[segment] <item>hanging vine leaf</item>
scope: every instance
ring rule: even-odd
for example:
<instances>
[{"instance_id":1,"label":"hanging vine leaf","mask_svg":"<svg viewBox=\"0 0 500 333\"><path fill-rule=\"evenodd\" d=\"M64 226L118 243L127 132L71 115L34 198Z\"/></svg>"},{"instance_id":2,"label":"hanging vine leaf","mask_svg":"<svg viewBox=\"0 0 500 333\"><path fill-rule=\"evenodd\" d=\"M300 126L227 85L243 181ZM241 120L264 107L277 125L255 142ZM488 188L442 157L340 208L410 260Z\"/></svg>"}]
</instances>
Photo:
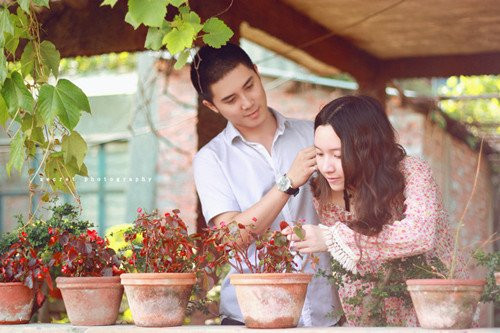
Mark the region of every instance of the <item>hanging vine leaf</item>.
<instances>
[{"instance_id":1,"label":"hanging vine leaf","mask_svg":"<svg viewBox=\"0 0 500 333\"><path fill-rule=\"evenodd\" d=\"M10 177L10 173L13 168L20 172L22 168L25 159L24 140L24 134L19 130L12 140L10 144L10 157L8 163L7 161L6 170L9 177Z\"/></svg>"},{"instance_id":2,"label":"hanging vine leaf","mask_svg":"<svg viewBox=\"0 0 500 333\"><path fill-rule=\"evenodd\" d=\"M112 7L113 8L115 4L116 4L118 0L104 0L101 4L100 6L103 6L108 5Z\"/></svg>"},{"instance_id":3,"label":"hanging vine leaf","mask_svg":"<svg viewBox=\"0 0 500 333\"><path fill-rule=\"evenodd\" d=\"M174 66L174 69L178 69L177 70L183 67L186 63L190 54L189 49L185 49L179 56Z\"/></svg>"},{"instance_id":4,"label":"hanging vine leaf","mask_svg":"<svg viewBox=\"0 0 500 333\"><path fill-rule=\"evenodd\" d=\"M166 44L168 50L170 54L174 55L182 51L186 48L190 48L196 35L194 27L188 22L183 22L182 25L177 28L172 29L163 39L163 44Z\"/></svg>"},{"instance_id":5,"label":"hanging vine leaf","mask_svg":"<svg viewBox=\"0 0 500 333\"><path fill-rule=\"evenodd\" d=\"M35 5L36 3L36 5L44 7L49 8L49 0L32 0Z\"/></svg>"},{"instance_id":6,"label":"hanging vine leaf","mask_svg":"<svg viewBox=\"0 0 500 333\"><path fill-rule=\"evenodd\" d=\"M14 34L14 26L11 21L10 17L10 13L8 9L6 8L0 8L0 31L3 32L0 37L1 38L3 39L3 33L8 33L12 35Z\"/></svg>"},{"instance_id":7,"label":"hanging vine leaf","mask_svg":"<svg viewBox=\"0 0 500 333\"><path fill-rule=\"evenodd\" d=\"M24 12L29 13L29 8L30 0L17 0L18 3L20 7Z\"/></svg>"},{"instance_id":8,"label":"hanging vine leaf","mask_svg":"<svg viewBox=\"0 0 500 333\"><path fill-rule=\"evenodd\" d=\"M80 118L81 111L85 111L90 113L90 107L88 99L81 89L66 79L60 79L55 87L47 84L43 85L40 91L39 100L39 107L41 115L45 122L51 124L56 114L65 127L71 130L76 126Z\"/></svg>"},{"instance_id":9,"label":"hanging vine leaf","mask_svg":"<svg viewBox=\"0 0 500 333\"><path fill-rule=\"evenodd\" d=\"M164 35L164 34L161 30L161 29L153 27L149 27L145 43L145 48L151 49L156 51L160 49L162 45L162 39Z\"/></svg>"},{"instance_id":10,"label":"hanging vine leaf","mask_svg":"<svg viewBox=\"0 0 500 333\"><path fill-rule=\"evenodd\" d=\"M55 45L49 41L45 40L40 45L40 51L43 63L43 66L48 68L53 74L57 79L59 73L60 53L55 47ZM47 75L48 77L48 72Z\"/></svg>"},{"instance_id":11,"label":"hanging vine leaf","mask_svg":"<svg viewBox=\"0 0 500 333\"><path fill-rule=\"evenodd\" d=\"M30 92L25 85L22 76L17 71L12 73L11 78L7 78L4 83L2 90L2 94L4 97L6 103L7 103L9 112L15 112L20 107L31 114L34 106L34 101L33 97Z\"/></svg>"},{"instance_id":12,"label":"hanging vine leaf","mask_svg":"<svg viewBox=\"0 0 500 333\"><path fill-rule=\"evenodd\" d=\"M171 4L176 7L180 7L182 5L186 3L186 0L170 0L170 4Z\"/></svg>"},{"instance_id":13,"label":"hanging vine leaf","mask_svg":"<svg viewBox=\"0 0 500 333\"><path fill-rule=\"evenodd\" d=\"M6 103L5 102L5 101L1 94L0 97L0 125L5 126L6 123L9 118L8 108Z\"/></svg>"},{"instance_id":14,"label":"hanging vine leaf","mask_svg":"<svg viewBox=\"0 0 500 333\"><path fill-rule=\"evenodd\" d=\"M143 25L154 27L161 27L167 11L168 0L129 0L128 5L129 13L131 17L135 22L145 24Z\"/></svg>"},{"instance_id":15,"label":"hanging vine leaf","mask_svg":"<svg viewBox=\"0 0 500 333\"><path fill-rule=\"evenodd\" d=\"M203 37L203 41L210 46L215 48L219 48L227 42L233 35L232 30L221 20L217 18L209 18L205 23L203 27L203 31L207 33Z\"/></svg>"},{"instance_id":16,"label":"hanging vine leaf","mask_svg":"<svg viewBox=\"0 0 500 333\"><path fill-rule=\"evenodd\" d=\"M1 88L7 76L7 70L8 72L7 65L7 61L4 53L3 53L0 48L0 86Z\"/></svg>"},{"instance_id":17,"label":"hanging vine leaf","mask_svg":"<svg viewBox=\"0 0 500 333\"><path fill-rule=\"evenodd\" d=\"M21 72L23 76L24 77L25 77L33 72L34 66L35 57L33 48L33 44L32 42L28 42L24 48L21 57L20 61L21 65Z\"/></svg>"},{"instance_id":18,"label":"hanging vine leaf","mask_svg":"<svg viewBox=\"0 0 500 333\"><path fill-rule=\"evenodd\" d=\"M87 152L87 145L85 141L78 132L72 131L70 135L64 135L62 139L61 147L63 152L64 162L69 163L72 158L75 158L79 170L81 168L84 159Z\"/></svg>"}]
</instances>

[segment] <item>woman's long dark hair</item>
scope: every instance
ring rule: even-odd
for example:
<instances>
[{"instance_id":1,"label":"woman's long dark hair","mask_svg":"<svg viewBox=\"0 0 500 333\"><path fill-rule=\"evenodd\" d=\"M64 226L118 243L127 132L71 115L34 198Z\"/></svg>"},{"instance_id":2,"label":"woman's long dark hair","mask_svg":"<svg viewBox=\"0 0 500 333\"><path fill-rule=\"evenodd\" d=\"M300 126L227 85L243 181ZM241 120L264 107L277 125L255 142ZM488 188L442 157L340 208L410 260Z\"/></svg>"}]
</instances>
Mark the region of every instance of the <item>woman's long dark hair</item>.
<instances>
[{"instance_id":1,"label":"woman's long dark hair","mask_svg":"<svg viewBox=\"0 0 500 333\"><path fill-rule=\"evenodd\" d=\"M345 180L345 190L354 195L354 202L355 220L348 226L365 235L377 235L382 229L383 225L391 223L391 219L395 218L396 211L401 211L404 200L403 192L405 185L404 176L400 169L400 163L406 155L404 148L396 143L394 130L381 104L373 98L365 96L345 96L334 100L324 106L315 119L314 128L324 125L331 125L341 141L342 166ZM331 189L326 179L320 173L311 182L314 196L318 199L321 207L331 200ZM346 206L350 205L347 195Z\"/></svg>"}]
</instances>

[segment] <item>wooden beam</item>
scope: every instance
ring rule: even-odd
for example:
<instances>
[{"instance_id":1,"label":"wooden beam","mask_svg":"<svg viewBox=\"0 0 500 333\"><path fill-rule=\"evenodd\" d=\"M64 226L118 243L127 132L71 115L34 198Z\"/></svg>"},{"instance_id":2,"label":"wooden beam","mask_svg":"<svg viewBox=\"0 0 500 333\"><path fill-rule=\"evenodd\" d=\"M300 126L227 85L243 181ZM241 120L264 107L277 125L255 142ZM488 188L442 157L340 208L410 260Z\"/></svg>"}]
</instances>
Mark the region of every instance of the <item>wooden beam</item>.
<instances>
[{"instance_id":1,"label":"wooden beam","mask_svg":"<svg viewBox=\"0 0 500 333\"><path fill-rule=\"evenodd\" d=\"M55 44L62 57L87 56L115 52L129 51L130 52L144 50L144 43L147 31L143 25L136 30L123 20L128 9L125 1L120 1L112 8L108 6L100 6L101 1L88 1L65 0L65 2L51 3L51 10L43 10L39 15L39 21L42 25L41 38L49 40ZM76 9L77 5L86 5Z\"/></svg>"},{"instance_id":2,"label":"wooden beam","mask_svg":"<svg viewBox=\"0 0 500 333\"><path fill-rule=\"evenodd\" d=\"M500 74L500 52L494 53L487 53L464 55L430 56L428 57L413 57L382 61L381 65L383 75L387 80L397 78L430 77L445 77L457 75L479 75Z\"/></svg>"},{"instance_id":3,"label":"wooden beam","mask_svg":"<svg viewBox=\"0 0 500 333\"><path fill-rule=\"evenodd\" d=\"M254 28L261 30L291 46L300 48L315 58L352 75L358 80L366 81L377 77L379 61L368 53L356 47L348 40L335 35L331 35L331 32L311 19L289 6L278 0L236 0L226 14L234 20L244 21ZM205 18L216 13L215 5L220 11L220 1L192 0L189 5ZM287 50L283 50L282 55L286 57Z\"/></svg>"}]
</instances>

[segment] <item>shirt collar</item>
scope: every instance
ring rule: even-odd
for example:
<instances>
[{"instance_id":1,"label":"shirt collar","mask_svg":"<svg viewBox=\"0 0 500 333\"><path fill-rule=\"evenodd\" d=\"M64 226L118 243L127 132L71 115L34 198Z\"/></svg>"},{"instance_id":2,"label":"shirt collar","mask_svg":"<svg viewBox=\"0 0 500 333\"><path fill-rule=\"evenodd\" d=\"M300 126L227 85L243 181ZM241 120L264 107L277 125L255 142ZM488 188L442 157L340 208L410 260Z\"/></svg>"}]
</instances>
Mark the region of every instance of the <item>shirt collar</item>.
<instances>
[{"instance_id":1,"label":"shirt collar","mask_svg":"<svg viewBox=\"0 0 500 333\"><path fill-rule=\"evenodd\" d=\"M289 124L289 119L279 113L275 110L269 107L269 109L273 114L277 122L277 127L275 137L277 137L284 133L287 124ZM238 138L242 140L242 141L246 141L237 128L229 121L225 129L226 135L227 140L232 143Z\"/></svg>"}]
</instances>

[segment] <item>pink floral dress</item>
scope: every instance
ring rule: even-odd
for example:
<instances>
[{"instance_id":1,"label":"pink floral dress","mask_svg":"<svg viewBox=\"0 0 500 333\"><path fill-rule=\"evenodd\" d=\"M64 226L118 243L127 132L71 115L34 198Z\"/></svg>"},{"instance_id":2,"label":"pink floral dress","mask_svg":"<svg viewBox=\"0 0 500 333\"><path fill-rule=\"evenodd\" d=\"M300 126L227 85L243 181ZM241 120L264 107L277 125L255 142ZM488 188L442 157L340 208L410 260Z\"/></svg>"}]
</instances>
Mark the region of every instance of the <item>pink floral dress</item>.
<instances>
[{"instance_id":1,"label":"pink floral dress","mask_svg":"<svg viewBox=\"0 0 500 333\"><path fill-rule=\"evenodd\" d=\"M334 204L325 205L321 211L317 201L315 205L321 222L329 252L333 258L347 271L363 275L367 273L376 273L385 261L423 254L427 257L437 256L445 265L449 264L453 247L452 239L447 219L447 215L442 206L440 193L427 163L415 157L406 157L401 163L402 171L405 177L405 207L402 220L395 220L390 224L385 225L380 233L376 236L366 236L358 234L343 223L352 219L351 213ZM343 286L339 286L339 294L347 321L347 326L360 326L360 320L366 310L362 305L354 306L345 301L357 295L359 289L365 289L365 293L369 294L374 285L354 279L350 276L343 275ZM416 315L412 307L404 307L400 298L384 298L384 311L388 326L417 326L417 320ZM464 272L462 266L457 272L458 277L463 276Z\"/></svg>"}]
</instances>

